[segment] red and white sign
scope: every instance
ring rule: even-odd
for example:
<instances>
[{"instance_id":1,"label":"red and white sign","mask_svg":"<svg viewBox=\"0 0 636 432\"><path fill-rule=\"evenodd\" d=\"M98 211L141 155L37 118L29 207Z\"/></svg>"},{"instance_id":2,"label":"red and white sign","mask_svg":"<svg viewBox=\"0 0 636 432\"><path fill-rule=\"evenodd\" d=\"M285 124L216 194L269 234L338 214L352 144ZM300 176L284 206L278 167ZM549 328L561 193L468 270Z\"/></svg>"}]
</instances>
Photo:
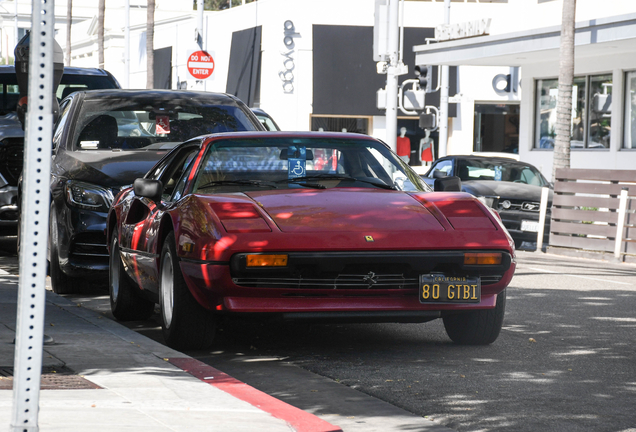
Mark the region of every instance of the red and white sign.
<instances>
[{"instance_id":1,"label":"red and white sign","mask_svg":"<svg viewBox=\"0 0 636 432\"><path fill-rule=\"evenodd\" d=\"M187 68L190 75L197 80L206 80L213 76L213 73L215 65L212 53L200 50L201 51L194 51L189 55L187 63Z\"/></svg>"},{"instance_id":2,"label":"red and white sign","mask_svg":"<svg viewBox=\"0 0 636 432\"><path fill-rule=\"evenodd\" d=\"M156 134L169 134L170 132L170 127L169 116L167 115L157 115L156 118Z\"/></svg>"}]
</instances>

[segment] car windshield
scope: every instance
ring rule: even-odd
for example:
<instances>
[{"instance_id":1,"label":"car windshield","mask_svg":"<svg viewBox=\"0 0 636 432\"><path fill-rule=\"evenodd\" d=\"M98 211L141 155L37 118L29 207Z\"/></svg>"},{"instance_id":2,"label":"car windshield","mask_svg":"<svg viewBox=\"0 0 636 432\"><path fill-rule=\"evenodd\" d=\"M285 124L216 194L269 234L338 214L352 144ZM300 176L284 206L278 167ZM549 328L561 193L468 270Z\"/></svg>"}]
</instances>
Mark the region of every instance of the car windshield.
<instances>
[{"instance_id":1,"label":"car windshield","mask_svg":"<svg viewBox=\"0 0 636 432\"><path fill-rule=\"evenodd\" d=\"M200 135L214 133L255 130L254 125L239 106L206 104L199 101L174 99L169 101L122 99L100 99L88 100L83 103L74 135L73 143L76 150L100 150L109 149L126 150L170 148L179 143Z\"/></svg>"},{"instance_id":2,"label":"car windshield","mask_svg":"<svg viewBox=\"0 0 636 432\"><path fill-rule=\"evenodd\" d=\"M522 183L539 186L547 186L548 183L536 168L532 166L523 164L513 161L508 162L499 160L495 161L479 160L458 160L458 175L462 181L479 180L483 180L500 181Z\"/></svg>"},{"instance_id":3,"label":"car windshield","mask_svg":"<svg viewBox=\"0 0 636 432\"><path fill-rule=\"evenodd\" d=\"M193 191L215 193L227 191L231 192L267 188L278 189L305 188L324 189L334 187L360 187L407 191L431 191L422 179L380 142L364 139L349 139L322 137L301 138L279 137L263 138L235 138L218 140L209 146L198 171Z\"/></svg>"}]
</instances>

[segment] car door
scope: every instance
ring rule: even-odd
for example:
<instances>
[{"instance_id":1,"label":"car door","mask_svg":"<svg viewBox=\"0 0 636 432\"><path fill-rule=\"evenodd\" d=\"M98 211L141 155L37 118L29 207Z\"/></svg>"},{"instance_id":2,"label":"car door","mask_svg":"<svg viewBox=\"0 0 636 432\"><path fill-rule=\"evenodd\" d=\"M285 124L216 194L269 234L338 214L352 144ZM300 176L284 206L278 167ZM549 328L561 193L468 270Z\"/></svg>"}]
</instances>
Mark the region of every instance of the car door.
<instances>
[{"instance_id":1,"label":"car door","mask_svg":"<svg viewBox=\"0 0 636 432\"><path fill-rule=\"evenodd\" d=\"M174 190L183 174L187 171L192 161L200 148L200 141L192 141L177 148L151 170L145 178L149 179L160 180L163 185L162 201L158 203L146 197L133 197L124 219L121 224L121 248L123 261L129 266L131 274L141 288L156 291L158 281L157 264L160 252L157 248L157 235L159 231L159 225L164 212L169 208L173 199Z\"/></svg>"}]
</instances>

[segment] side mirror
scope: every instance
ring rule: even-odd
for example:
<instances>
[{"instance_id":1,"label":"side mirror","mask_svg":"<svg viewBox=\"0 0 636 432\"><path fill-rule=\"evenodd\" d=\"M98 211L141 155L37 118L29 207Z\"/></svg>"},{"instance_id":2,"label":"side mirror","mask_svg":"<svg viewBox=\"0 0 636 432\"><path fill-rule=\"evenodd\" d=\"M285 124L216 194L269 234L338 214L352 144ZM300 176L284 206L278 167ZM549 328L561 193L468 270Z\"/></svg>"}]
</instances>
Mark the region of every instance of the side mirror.
<instances>
[{"instance_id":1,"label":"side mirror","mask_svg":"<svg viewBox=\"0 0 636 432\"><path fill-rule=\"evenodd\" d=\"M455 176L448 176L441 178L436 178L434 184L434 191L451 192L461 192L461 181L459 177Z\"/></svg>"},{"instance_id":2,"label":"side mirror","mask_svg":"<svg viewBox=\"0 0 636 432\"><path fill-rule=\"evenodd\" d=\"M145 197L150 199L155 202L160 202L161 200L163 189L163 185L161 181L157 180L152 180L141 178L137 178L134 182L133 186L135 195L141 197Z\"/></svg>"},{"instance_id":3,"label":"side mirror","mask_svg":"<svg viewBox=\"0 0 636 432\"><path fill-rule=\"evenodd\" d=\"M444 178L448 176L447 173L444 172L439 170L434 170L432 174L432 177L437 179L438 178Z\"/></svg>"}]
</instances>

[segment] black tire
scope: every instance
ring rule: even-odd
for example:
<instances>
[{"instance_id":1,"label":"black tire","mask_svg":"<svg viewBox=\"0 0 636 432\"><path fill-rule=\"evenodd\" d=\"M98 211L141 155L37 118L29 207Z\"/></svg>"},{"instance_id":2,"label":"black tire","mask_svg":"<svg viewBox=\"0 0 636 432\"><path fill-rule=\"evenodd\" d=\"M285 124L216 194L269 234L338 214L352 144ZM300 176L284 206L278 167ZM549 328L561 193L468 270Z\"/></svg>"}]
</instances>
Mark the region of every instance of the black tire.
<instances>
[{"instance_id":1,"label":"black tire","mask_svg":"<svg viewBox=\"0 0 636 432\"><path fill-rule=\"evenodd\" d=\"M521 247L523 242L522 240L514 239L515 249L519 250Z\"/></svg>"},{"instance_id":2,"label":"black tire","mask_svg":"<svg viewBox=\"0 0 636 432\"><path fill-rule=\"evenodd\" d=\"M154 312L155 302L142 297L139 292L139 288L131 279L126 272L121 259L118 241L118 233L115 228L111 236L109 259L109 291L111 310L116 319L122 321L145 320L149 318Z\"/></svg>"},{"instance_id":3,"label":"black tire","mask_svg":"<svg viewBox=\"0 0 636 432\"><path fill-rule=\"evenodd\" d=\"M188 288L181 272L175 245L174 235L169 233L163 246L160 261L160 274L159 295L161 310L162 331L166 344L173 349L182 350L198 350L210 347L213 341L216 329L216 319L212 312L201 306L193 296Z\"/></svg>"},{"instance_id":4,"label":"black tire","mask_svg":"<svg viewBox=\"0 0 636 432\"><path fill-rule=\"evenodd\" d=\"M50 255L49 272L51 280L51 286L54 293L59 294L72 294L80 291L80 280L76 278L66 275L60 267L59 262L59 258L57 245L59 244L58 239L55 210L53 205L51 206L50 227L50 240L49 238Z\"/></svg>"},{"instance_id":5,"label":"black tire","mask_svg":"<svg viewBox=\"0 0 636 432\"><path fill-rule=\"evenodd\" d=\"M492 309L478 310L449 315L443 317L444 326L448 335L455 343L467 345L485 345L493 343L499 335L503 322L505 312L506 292L504 289L497 297L496 302L496 307Z\"/></svg>"}]
</instances>

